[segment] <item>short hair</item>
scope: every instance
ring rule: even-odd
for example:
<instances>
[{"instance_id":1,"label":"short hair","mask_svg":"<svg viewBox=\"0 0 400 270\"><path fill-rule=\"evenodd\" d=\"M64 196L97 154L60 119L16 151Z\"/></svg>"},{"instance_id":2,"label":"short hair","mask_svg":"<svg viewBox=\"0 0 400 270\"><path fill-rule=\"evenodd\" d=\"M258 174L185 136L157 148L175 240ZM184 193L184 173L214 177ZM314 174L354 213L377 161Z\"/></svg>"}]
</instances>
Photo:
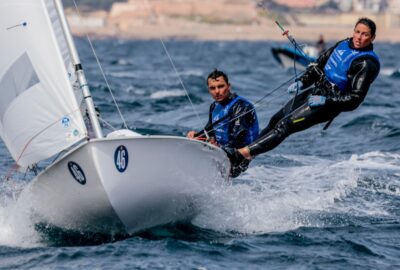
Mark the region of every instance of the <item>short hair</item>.
<instances>
[{"instance_id":1,"label":"short hair","mask_svg":"<svg viewBox=\"0 0 400 270\"><path fill-rule=\"evenodd\" d=\"M355 25L355 27L359 24L363 24L370 28L371 34L371 36L375 36L376 32L376 26L375 22L368 18L364 17L360 18L359 18Z\"/></svg>"},{"instance_id":2,"label":"short hair","mask_svg":"<svg viewBox=\"0 0 400 270\"><path fill-rule=\"evenodd\" d=\"M213 69L215 70L213 71L209 74L207 78L207 83L209 79L213 79L216 80L217 78L222 76L227 84L229 84L229 80L227 75L224 72L217 69Z\"/></svg>"}]
</instances>

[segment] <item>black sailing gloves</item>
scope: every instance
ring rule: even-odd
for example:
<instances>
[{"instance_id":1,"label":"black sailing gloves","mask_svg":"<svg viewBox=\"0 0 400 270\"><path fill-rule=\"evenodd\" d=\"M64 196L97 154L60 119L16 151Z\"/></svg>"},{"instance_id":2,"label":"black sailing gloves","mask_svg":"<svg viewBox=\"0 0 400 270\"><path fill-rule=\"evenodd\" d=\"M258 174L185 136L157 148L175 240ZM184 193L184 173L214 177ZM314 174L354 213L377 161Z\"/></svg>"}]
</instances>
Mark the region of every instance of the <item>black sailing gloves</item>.
<instances>
[{"instance_id":1,"label":"black sailing gloves","mask_svg":"<svg viewBox=\"0 0 400 270\"><path fill-rule=\"evenodd\" d=\"M229 147L224 146L220 147L225 151L230 161L231 165L231 167L230 176L234 178L238 176L243 172L246 171L250 163L250 161L246 159L241 155L237 149Z\"/></svg>"}]
</instances>

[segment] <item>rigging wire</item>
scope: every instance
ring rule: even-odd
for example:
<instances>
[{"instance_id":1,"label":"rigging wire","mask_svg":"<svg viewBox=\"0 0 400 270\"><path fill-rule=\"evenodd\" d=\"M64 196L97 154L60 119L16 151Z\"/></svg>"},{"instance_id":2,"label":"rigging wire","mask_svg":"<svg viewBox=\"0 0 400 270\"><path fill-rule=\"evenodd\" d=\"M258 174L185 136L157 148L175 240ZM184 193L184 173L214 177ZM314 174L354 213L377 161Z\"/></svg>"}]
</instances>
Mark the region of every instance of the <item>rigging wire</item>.
<instances>
[{"instance_id":1,"label":"rigging wire","mask_svg":"<svg viewBox=\"0 0 400 270\"><path fill-rule=\"evenodd\" d=\"M275 21L276 25L281 29L282 33L282 35L287 37L287 38L294 47L294 53L293 62L295 75L297 86L294 98L290 108L290 112L292 111L295 101L299 91L298 86L298 79L296 62L297 50L305 58L309 65L310 63L310 61L308 56L297 42L292 35L289 34L289 30L285 30L281 24L277 21Z\"/></svg>"},{"instance_id":2,"label":"rigging wire","mask_svg":"<svg viewBox=\"0 0 400 270\"><path fill-rule=\"evenodd\" d=\"M188 99L190 103L191 107L197 118L200 124L200 125L205 126L205 122L201 120L200 116L196 109L195 110L194 104L189 94L189 92L185 86L183 82L182 78L178 71L172 58L162 38L160 37L159 39L166 54L175 73L179 81L182 88L185 92L186 96ZM157 14L149 0L146 0L146 3L149 10L154 16L158 19L158 18ZM208 134L209 133L205 132L206 137L209 138Z\"/></svg>"},{"instance_id":3,"label":"rigging wire","mask_svg":"<svg viewBox=\"0 0 400 270\"><path fill-rule=\"evenodd\" d=\"M189 93L186 88L184 84L180 75L177 70L173 60L172 59L165 45L164 41L160 38L160 41L169 60L180 82L181 86L184 90L189 101L193 110L197 117L199 122L204 126L204 122L201 119L198 112L195 110L194 105L191 98L190 97ZM206 137L208 137L207 133L206 132Z\"/></svg>"},{"instance_id":4,"label":"rigging wire","mask_svg":"<svg viewBox=\"0 0 400 270\"><path fill-rule=\"evenodd\" d=\"M120 117L123 122L125 128L128 129L127 123L126 122L118 105L110 85L103 69L98 57L91 40L88 34L86 34L86 37L98 65L103 78L106 84L114 103L116 107ZM79 9L75 0L73 0L74 5L77 13L80 20L82 20L82 19Z\"/></svg>"},{"instance_id":5,"label":"rigging wire","mask_svg":"<svg viewBox=\"0 0 400 270\"><path fill-rule=\"evenodd\" d=\"M116 131L117 129L104 119L99 116L100 117L98 117L101 122L108 126L111 130Z\"/></svg>"},{"instance_id":6,"label":"rigging wire","mask_svg":"<svg viewBox=\"0 0 400 270\"><path fill-rule=\"evenodd\" d=\"M178 79L183 90L184 90L187 97L190 103L192 109L201 125L205 126L204 121L202 121L199 115L194 106L194 104L184 83L181 76L178 71L174 62L162 38L159 38L161 44ZM257 104L270 95L292 80L298 76L295 60L294 62L295 76L290 78L289 80L283 83L279 86L266 94L261 98L252 104L255 106L252 110L246 111L232 119L223 125L227 124L255 110L256 107L260 107ZM120 110L117 104L111 89L100 62L95 51L91 41L88 35L86 34L87 38L103 77L106 83L115 104L125 127L128 128ZM293 44L295 48L295 53L298 49L304 56L305 54L294 39L289 35L287 30L286 32L277 21L278 26L285 32L284 33ZM157 14L154 10L149 0L146 0L147 5L151 12L157 16ZM75 0L73 0L76 10L80 19L81 17L78 7ZM207 130L203 129L200 133L204 133L207 138L209 138ZM293 103L297 95L298 89L294 98ZM103 120L107 124L113 128L112 126L107 123ZM213 126L217 125L215 122Z\"/></svg>"},{"instance_id":7,"label":"rigging wire","mask_svg":"<svg viewBox=\"0 0 400 270\"><path fill-rule=\"evenodd\" d=\"M294 79L298 83L297 77L302 75L305 71L298 73L296 62L296 55L297 51L304 56L310 64L310 61L307 54L303 51L301 47L296 41L289 33L289 31L284 29L278 21L274 21L282 31L282 35L287 37L289 41L293 44L294 48L294 69L295 75L291 77L291 78L274 89L266 94L260 99L253 103L254 107L250 110L246 111L230 120L220 125L221 126L226 125L245 115L254 111L259 106L255 106L259 103L264 99L269 96L289 82ZM230 115L229 114L221 118L215 122L210 125L208 132L213 130L216 125L227 119ZM297 89L291 105L290 111L292 111L295 101L299 91L299 89ZM200 137L203 132L207 135L207 130L203 129L195 134L195 137Z\"/></svg>"},{"instance_id":8,"label":"rigging wire","mask_svg":"<svg viewBox=\"0 0 400 270\"><path fill-rule=\"evenodd\" d=\"M293 64L295 75L294 74L296 84L297 84L295 95L294 95L292 103L290 108L290 112L292 112L295 101L299 91L299 84L297 71L296 60L297 46L294 46L294 53Z\"/></svg>"},{"instance_id":9,"label":"rigging wire","mask_svg":"<svg viewBox=\"0 0 400 270\"><path fill-rule=\"evenodd\" d=\"M259 103L260 103L266 98L274 93L294 79L296 78L297 74L293 76L288 80L284 82L272 90L268 92L263 96L259 99L254 102L253 105L254 106L251 110L245 111L241 114L220 125L221 126L227 125L228 124L249 113L253 112L256 108L260 107ZM214 127L222 122L227 119L230 115L228 114L210 125L211 129L206 130L204 129L200 131L195 134L195 137L200 137L202 133L207 132L214 130ZM275 97L276 98L284 95L287 93L284 93L280 95ZM300 75L304 73L304 71L300 73ZM270 99L273 100L274 98Z\"/></svg>"}]
</instances>

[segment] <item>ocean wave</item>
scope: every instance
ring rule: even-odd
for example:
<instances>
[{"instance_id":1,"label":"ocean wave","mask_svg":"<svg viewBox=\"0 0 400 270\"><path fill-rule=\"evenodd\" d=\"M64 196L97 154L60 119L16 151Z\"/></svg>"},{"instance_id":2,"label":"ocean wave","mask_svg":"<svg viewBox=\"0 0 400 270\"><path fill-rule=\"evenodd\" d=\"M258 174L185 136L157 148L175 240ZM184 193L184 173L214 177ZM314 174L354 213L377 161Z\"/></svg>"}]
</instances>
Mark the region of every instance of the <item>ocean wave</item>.
<instances>
[{"instance_id":1,"label":"ocean wave","mask_svg":"<svg viewBox=\"0 0 400 270\"><path fill-rule=\"evenodd\" d=\"M380 71L380 75L382 75L388 77L395 75L393 74L399 71L397 70L399 69L392 68L382 68Z\"/></svg>"},{"instance_id":2,"label":"ocean wave","mask_svg":"<svg viewBox=\"0 0 400 270\"><path fill-rule=\"evenodd\" d=\"M352 129L356 128L358 129L362 127L367 127L375 132L382 133L388 133L392 130L396 128L396 127L391 124L391 120L381 115L369 114L365 115L364 115L356 117L352 119L348 122L342 125L342 128L348 129Z\"/></svg>"},{"instance_id":3,"label":"ocean wave","mask_svg":"<svg viewBox=\"0 0 400 270\"><path fill-rule=\"evenodd\" d=\"M0 206L0 246L21 247L33 247L40 246L40 238L34 227L34 222L31 218L30 208L31 202L26 182L22 182L11 178L9 181L2 181L0 187L2 199Z\"/></svg>"},{"instance_id":4,"label":"ocean wave","mask_svg":"<svg viewBox=\"0 0 400 270\"><path fill-rule=\"evenodd\" d=\"M128 66L129 66L133 65L133 61L129 60L125 58L119 58L121 59L117 59L110 62L111 65Z\"/></svg>"},{"instance_id":5,"label":"ocean wave","mask_svg":"<svg viewBox=\"0 0 400 270\"><path fill-rule=\"evenodd\" d=\"M333 161L313 156L291 155L285 155L285 160L292 160L290 167L260 164L251 168L243 175L224 188L216 188L210 191L210 197L204 199L201 209L201 213L192 223L197 226L222 232L234 232L250 234L259 234L294 230L300 227L321 227L344 226L351 224L361 216L373 217L386 216L392 210L379 200L371 201L370 194L365 193L365 181L361 180L376 173L380 174L391 171L394 176L400 174L400 154L381 152L372 152L359 155L353 155L348 159ZM400 184L399 179L391 178L390 182L382 185L391 196L398 196ZM332 215L337 218L325 218Z\"/></svg>"},{"instance_id":6,"label":"ocean wave","mask_svg":"<svg viewBox=\"0 0 400 270\"><path fill-rule=\"evenodd\" d=\"M107 75L116 78L123 78L136 79L141 78L141 75L138 74L134 72L130 71L115 71L113 72L107 72Z\"/></svg>"},{"instance_id":7,"label":"ocean wave","mask_svg":"<svg viewBox=\"0 0 400 270\"><path fill-rule=\"evenodd\" d=\"M151 94L150 97L152 99L162 99L172 97L178 97L185 96L186 94L184 90L159 90L161 91L157 91Z\"/></svg>"},{"instance_id":8,"label":"ocean wave","mask_svg":"<svg viewBox=\"0 0 400 270\"><path fill-rule=\"evenodd\" d=\"M396 78L400 78L400 69L398 69L394 71L391 75L391 77Z\"/></svg>"},{"instance_id":9,"label":"ocean wave","mask_svg":"<svg viewBox=\"0 0 400 270\"><path fill-rule=\"evenodd\" d=\"M350 161L362 171L359 179L358 180L358 187L372 191L384 193L396 196L400 196L400 154L376 151L358 155L352 155Z\"/></svg>"},{"instance_id":10,"label":"ocean wave","mask_svg":"<svg viewBox=\"0 0 400 270\"><path fill-rule=\"evenodd\" d=\"M351 164L344 162L334 162L314 157L303 157L304 165L290 167L260 166L252 167L238 180L233 180L234 184L223 190L213 190L211 197L204 203L201 215L194 220L194 225L220 231L234 231L242 233L258 233L279 232L293 230L302 226L328 226L319 220L304 219L304 212L324 212L333 207L337 199L344 197L356 186L358 173ZM293 159L298 160L298 156ZM223 221L219 218L223 216Z\"/></svg>"}]
</instances>

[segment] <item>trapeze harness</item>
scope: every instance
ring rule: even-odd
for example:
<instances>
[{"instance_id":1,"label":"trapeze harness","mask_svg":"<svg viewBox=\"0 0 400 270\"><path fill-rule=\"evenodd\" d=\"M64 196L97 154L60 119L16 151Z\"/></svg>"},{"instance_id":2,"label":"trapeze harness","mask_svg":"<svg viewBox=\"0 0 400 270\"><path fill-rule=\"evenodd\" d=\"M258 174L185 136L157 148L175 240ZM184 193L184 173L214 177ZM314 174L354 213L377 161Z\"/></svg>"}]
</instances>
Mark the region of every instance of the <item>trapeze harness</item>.
<instances>
[{"instance_id":1,"label":"trapeze harness","mask_svg":"<svg viewBox=\"0 0 400 270\"><path fill-rule=\"evenodd\" d=\"M329 58L327 63L324 69L326 79L332 84L334 84L343 94L348 88L348 81L347 74L350 68L353 61L357 58L364 56L370 56L375 59L380 67L380 62L378 57L373 50L365 51L361 51L350 48L350 40L345 40L340 43L335 49L332 54Z\"/></svg>"},{"instance_id":2,"label":"trapeze harness","mask_svg":"<svg viewBox=\"0 0 400 270\"><path fill-rule=\"evenodd\" d=\"M230 123L231 117L227 117L230 113L230 111L234 104L240 100L246 101L244 102L249 103L246 99L239 96L238 95L227 104L222 106L220 103L214 103L216 104L212 112L212 123L214 123L220 119L224 118L226 119L222 121L215 126L214 129L216 141L222 146L228 144L232 140L232 136L229 132ZM259 130L258 123L257 119L248 130L245 138L245 144L247 145L251 143L258 137Z\"/></svg>"}]
</instances>

